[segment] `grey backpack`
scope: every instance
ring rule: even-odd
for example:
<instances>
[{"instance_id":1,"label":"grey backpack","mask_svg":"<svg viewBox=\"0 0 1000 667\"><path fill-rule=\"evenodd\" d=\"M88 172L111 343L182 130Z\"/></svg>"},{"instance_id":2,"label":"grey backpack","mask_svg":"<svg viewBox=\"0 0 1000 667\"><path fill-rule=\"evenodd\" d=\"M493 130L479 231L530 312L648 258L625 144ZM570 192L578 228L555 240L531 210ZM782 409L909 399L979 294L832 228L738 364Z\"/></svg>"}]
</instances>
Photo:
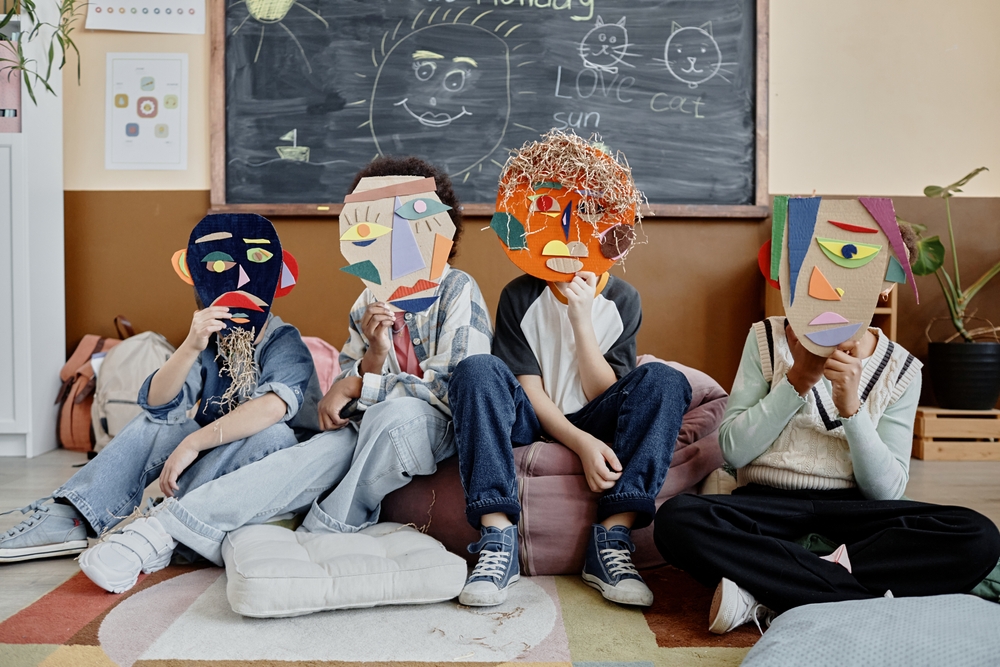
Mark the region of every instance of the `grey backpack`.
<instances>
[{"instance_id":1,"label":"grey backpack","mask_svg":"<svg viewBox=\"0 0 1000 667\"><path fill-rule=\"evenodd\" d=\"M99 368L91 414L95 443L95 451L100 451L130 421L143 411L137 403L138 392L146 378L161 367L175 350L163 336L154 332L148 331L128 338L109 350Z\"/></svg>"}]
</instances>

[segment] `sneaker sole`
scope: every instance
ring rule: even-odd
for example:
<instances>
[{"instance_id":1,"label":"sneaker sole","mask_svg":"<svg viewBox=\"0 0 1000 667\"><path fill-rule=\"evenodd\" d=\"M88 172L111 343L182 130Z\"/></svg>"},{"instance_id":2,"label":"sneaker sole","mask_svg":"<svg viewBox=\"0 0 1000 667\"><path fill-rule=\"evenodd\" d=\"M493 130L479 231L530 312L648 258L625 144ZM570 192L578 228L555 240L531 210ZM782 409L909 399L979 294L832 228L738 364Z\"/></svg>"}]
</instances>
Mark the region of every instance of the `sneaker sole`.
<instances>
[{"instance_id":1,"label":"sneaker sole","mask_svg":"<svg viewBox=\"0 0 1000 667\"><path fill-rule=\"evenodd\" d=\"M592 587L600 591L603 597L608 600L620 604L634 606L648 607L652 605L653 600L646 601L642 600L626 599L620 596L621 591L609 585L598 577L584 572L582 575L583 580Z\"/></svg>"},{"instance_id":2,"label":"sneaker sole","mask_svg":"<svg viewBox=\"0 0 1000 667\"><path fill-rule=\"evenodd\" d=\"M62 543L15 549L0 549L0 563L8 563L47 558L74 555L84 552L88 546L87 539Z\"/></svg>"},{"instance_id":3,"label":"sneaker sole","mask_svg":"<svg viewBox=\"0 0 1000 667\"><path fill-rule=\"evenodd\" d=\"M471 601L463 599L464 591L459 596L459 603L465 606L474 607L479 607L496 606L506 602L508 589L519 580L519 575L513 575L504 588L497 591L497 599L488 601L476 600Z\"/></svg>"},{"instance_id":4,"label":"sneaker sole","mask_svg":"<svg viewBox=\"0 0 1000 667\"><path fill-rule=\"evenodd\" d=\"M710 620L709 631L714 634L724 634L735 628L729 627L732 623L732 619L726 620L724 612L722 608L722 602L725 596L725 588L729 585L736 588L735 583L725 579L721 580L714 593L709 616ZM737 594L734 590L731 595Z\"/></svg>"}]
</instances>

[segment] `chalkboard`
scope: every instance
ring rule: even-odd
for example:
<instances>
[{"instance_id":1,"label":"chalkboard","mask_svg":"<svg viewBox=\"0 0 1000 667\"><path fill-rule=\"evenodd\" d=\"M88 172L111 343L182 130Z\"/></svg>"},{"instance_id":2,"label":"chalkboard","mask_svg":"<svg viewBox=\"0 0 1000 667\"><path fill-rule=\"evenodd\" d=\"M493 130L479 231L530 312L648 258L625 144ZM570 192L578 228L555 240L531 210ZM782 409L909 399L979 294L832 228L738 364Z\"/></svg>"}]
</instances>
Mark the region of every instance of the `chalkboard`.
<instances>
[{"instance_id":1,"label":"chalkboard","mask_svg":"<svg viewBox=\"0 0 1000 667\"><path fill-rule=\"evenodd\" d=\"M216 209L273 208L272 212L335 212L358 168L378 154L415 154L447 170L462 201L492 207L501 168L510 150L552 128L569 129L587 137L596 132L608 147L624 152L640 189L662 212L755 216L767 198L758 173L763 146L758 146L764 76L759 76L761 9L766 17L766 3L761 0L242 0L217 4L213 56L213 93L225 101L213 104L213 204Z\"/></svg>"}]
</instances>

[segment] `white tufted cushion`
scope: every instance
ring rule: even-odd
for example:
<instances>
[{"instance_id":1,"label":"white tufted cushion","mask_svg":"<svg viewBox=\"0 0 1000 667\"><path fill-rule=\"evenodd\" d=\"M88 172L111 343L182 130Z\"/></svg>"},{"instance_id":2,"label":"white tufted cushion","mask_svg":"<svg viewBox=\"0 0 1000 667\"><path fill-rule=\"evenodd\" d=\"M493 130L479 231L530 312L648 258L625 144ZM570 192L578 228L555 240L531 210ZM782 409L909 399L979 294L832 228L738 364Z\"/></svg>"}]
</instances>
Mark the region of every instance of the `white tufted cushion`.
<instances>
[{"instance_id":1,"label":"white tufted cushion","mask_svg":"<svg viewBox=\"0 0 1000 667\"><path fill-rule=\"evenodd\" d=\"M742 667L785 667L805 665L812 667L844 667L856 665L868 665L880 667L994 667L1000 663L1000 605L968 595L943 595L930 597L887 599L883 598L801 606L779 615L741 663Z\"/></svg>"},{"instance_id":2,"label":"white tufted cushion","mask_svg":"<svg viewBox=\"0 0 1000 667\"><path fill-rule=\"evenodd\" d=\"M241 615L255 617L289 617L327 610L367 607L382 605L431 603L452 599L460 593L467 575L466 560L447 551L439 541L410 527L394 523L380 523L353 534L304 533L272 525L246 526L228 534L222 546L228 579L227 594L232 609Z\"/></svg>"}]
</instances>

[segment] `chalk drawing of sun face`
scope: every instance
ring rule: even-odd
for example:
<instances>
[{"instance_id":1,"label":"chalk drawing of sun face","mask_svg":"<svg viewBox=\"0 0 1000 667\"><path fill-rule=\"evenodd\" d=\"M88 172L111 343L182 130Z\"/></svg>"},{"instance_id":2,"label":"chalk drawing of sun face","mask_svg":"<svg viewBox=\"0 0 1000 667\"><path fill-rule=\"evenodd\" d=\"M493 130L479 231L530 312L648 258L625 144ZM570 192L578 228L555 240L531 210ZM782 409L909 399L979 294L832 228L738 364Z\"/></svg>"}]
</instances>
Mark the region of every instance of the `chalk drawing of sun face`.
<instances>
[{"instance_id":1,"label":"chalk drawing of sun face","mask_svg":"<svg viewBox=\"0 0 1000 667\"><path fill-rule=\"evenodd\" d=\"M623 60L626 57L636 57L628 52L628 33L625 27L626 17L622 17L616 24L605 24L600 14L596 19L595 25L582 39L579 46L579 53L586 68L601 70L614 74L618 72L618 65L635 66Z\"/></svg>"},{"instance_id":2,"label":"chalk drawing of sun face","mask_svg":"<svg viewBox=\"0 0 1000 667\"><path fill-rule=\"evenodd\" d=\"M254 59L254 63L258 61L265 34L266 26L270 24L276 24L280 27L292 38L299 50L309 73L312 73L312 69L301 43L291 30L282 21L294 5L312 15L328 29L330 25L321 15L295 0L238 0L234 4L244 3L248 11L247 17L233 30L232 35L236 35L243 26L251 19L260 25L260 37Z\"/></svg>"},{"instance_id":3,"label":"chalk drawing of sun face","mask_svg":"<svg viewBox=\"0 0 1000 667\"><path fill-rule=\"evenodd\" d=\"M683 27L672 21L671 34L665 43L664 58L667 69L675 78L693 88L709 80L718 74L723 64L721 51L712 34L711 22L707 22L698 27Z\"/></svg>"},{"instance_id":4,"label":"chalk drawing of sun face","mask_svg":"<svg viewBox=\"0 0 1000 667\"><path fill-rule=\"evenodd\" d=\"M422 9L408 26L401 20L392 31L384 34L379 45L372 50L372 61L376 69L370 98L353 104L369 103L369 120L362 124L369 126L379 154L420 155L445 169L453 179L460 178L464 183L473 171L481 172L485 163L502 164L491 158L501 145L510 123L511 105L510 50L506 40L520 25L503 21L494 27L481 25L490 11L483 12L467 23L459 22L468 8L461 10L449 21L450 9L434 24L438 8L421 27Z\"/></svg>"}]
</instances>

